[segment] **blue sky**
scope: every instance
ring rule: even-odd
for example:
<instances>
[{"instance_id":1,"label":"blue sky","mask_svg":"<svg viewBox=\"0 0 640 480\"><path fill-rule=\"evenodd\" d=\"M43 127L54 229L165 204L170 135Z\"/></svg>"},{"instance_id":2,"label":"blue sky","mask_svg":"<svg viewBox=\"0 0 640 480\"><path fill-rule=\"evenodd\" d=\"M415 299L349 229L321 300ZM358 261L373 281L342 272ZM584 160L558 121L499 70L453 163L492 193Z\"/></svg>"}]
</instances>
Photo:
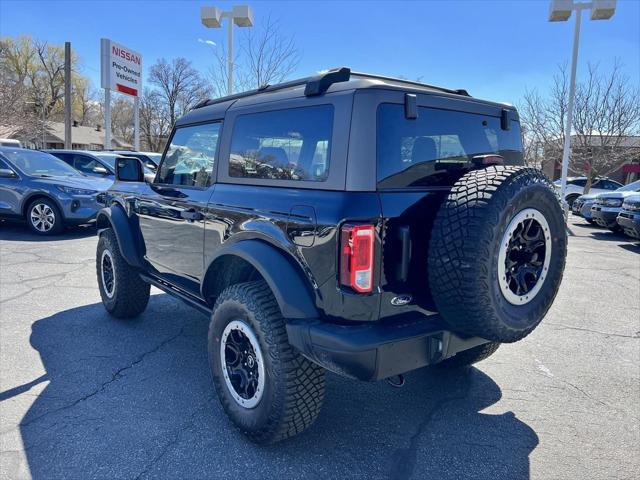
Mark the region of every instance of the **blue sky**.
<instances>
[{"instance_id":1,"label":"blue sky","mask_svg":"<svg viewBox=\"0 0 640 480\"><path fill-rule=\"evenodd\" d=\"M472 1L394 2L336 1L301 2L243 1L236 2L252 4L256 23L269 14L279 19L284 32L294 37L301 54L301 61L293 77L308 75L325 68L346 65L358 70L410 78L422 77L423 81L453 88L465 88L474 96L517 104L526 87L546 88L558 64L569 60L574 22L547 23L548 1ZM199 11L201 5L214 5L229 8L232 2L172 1L35 1L0 0L0 36L25 34L54 43L69 41L80 56L83 73L92 78L95 87L99 87L99 39L106 36L143 54L143 67L148 67L159 57L186 57L205 73L211 63L211 52L208 46L198 42L198 38L218 42L227 37L225 29L207 29L200 24ZM640 82L640 0L619 0L615 16L610 21L583 21L578 75L586 70L587 62L599 62L604 69L610 67L616 57L625 65L625 71L636 85Z\"/></svg>"}]
</instances>

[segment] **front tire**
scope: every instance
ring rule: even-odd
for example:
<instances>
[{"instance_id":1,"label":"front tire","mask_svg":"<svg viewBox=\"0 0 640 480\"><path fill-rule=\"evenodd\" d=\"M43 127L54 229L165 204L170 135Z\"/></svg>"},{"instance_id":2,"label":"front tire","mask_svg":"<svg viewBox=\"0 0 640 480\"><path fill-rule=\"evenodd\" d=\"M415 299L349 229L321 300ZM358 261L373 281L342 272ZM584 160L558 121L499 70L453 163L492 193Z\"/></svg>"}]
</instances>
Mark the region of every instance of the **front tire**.
<instances>
[{"instance_id":1,"label":"front tire","mask_svg":"<svg viewBox=\"0 0 640 480\"><path fill-rule=\"evenodd\" d=\"M64 220L60 210L55 203L51 200L43 198L39 198L32 202L27 209L26 219L31 231L39 235L55 235L61 233L64 228Z\"/></svg>"},{"instance_id":2,"label":"front tire","mask_svg":"<svg viewBox=\"0 0 640 480\"><path fill-rule=\"evenodd\" d=\"M232 422L255 443L266 444L276 442L298 434L310 427L319 414L324 399L325 383L325 370L306 359L293 349L288 342L285 324L276 301L264 280L233 285L224 290L218 298L213 311L208 338L209 360L214 383L221 405Z\"/></svg>"},{"instance_id":3,"label":"front tire","mask_svg":"<svg viewBox=\"0 0 640 480\"><path fill-rule=\"evenodd\" d=\"M148 303L150 295L150 285L141 279L137 270L128 264L120 252L117 239L112 229L107 229L101 233L98 243L96 261L97 278L103 305L110 314L117 318L134 318L141 314L145 309Z\"/></svg>"}]
</instances>

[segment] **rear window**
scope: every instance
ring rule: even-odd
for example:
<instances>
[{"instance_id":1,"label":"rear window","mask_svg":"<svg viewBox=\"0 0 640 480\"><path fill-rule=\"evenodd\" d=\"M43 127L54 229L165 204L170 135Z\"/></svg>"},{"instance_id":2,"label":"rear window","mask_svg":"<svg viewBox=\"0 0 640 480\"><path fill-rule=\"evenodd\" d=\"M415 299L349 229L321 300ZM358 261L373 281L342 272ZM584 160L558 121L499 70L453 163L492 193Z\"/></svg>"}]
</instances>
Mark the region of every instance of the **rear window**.
<instances>
[{"instance_id":1,"label":"rear window","mask_svg":"<svg viewBox=\"0 0 640 480\"><path fill-rule=\"evenodd\" d=\"M333 105L317 106L257 113L238 116L235 122L232 138L228 174L232 177L283 180L316 181L325 181L329 174L333 110Z\"/></svg>"},{"instance_id":2,"label":"rear window","mask_svg":"<svg viewBox=\"0 0 640 480\"><path fill-rule=\"evenodd\" d=\"M377 137L377 176L379 188L401 188L451 184L457 180L462 172L470 167L474 156L488 154L500 154L504 159L506 165L523 163L520 127L519 122L511 120L511 130L502 130L499 117L420 107L417 119L405 119L404 105L392 104L382 104L378 110Z\"/></svg>"}]
</instances>

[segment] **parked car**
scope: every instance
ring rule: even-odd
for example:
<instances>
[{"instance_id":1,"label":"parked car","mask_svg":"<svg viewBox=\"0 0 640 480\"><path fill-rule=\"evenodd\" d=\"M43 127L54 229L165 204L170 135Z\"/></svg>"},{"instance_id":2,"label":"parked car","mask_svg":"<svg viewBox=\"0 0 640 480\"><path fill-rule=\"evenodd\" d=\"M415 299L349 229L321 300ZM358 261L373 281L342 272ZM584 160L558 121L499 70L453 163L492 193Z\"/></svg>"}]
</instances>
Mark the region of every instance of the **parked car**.
<instances>
[{"instance_id":1,"label":"parked car","mask_svg":"<svg viewBox=\"0 0 640 480\"><path fill-rule=\"evenodd\" d=\"M0 147L0 217L25 219L32 231L41 235L59 234L67 224L83 224L95 221L98 211L102 206L95 200L98 195L105 192L111 184L109 180L87 177L52 155L38 151L12 147Z\"/></svg>"},{"instance_id":2,"label":"parked car","mask_svg":"<svg viewBox=\"0 0 640 480\"><path fill-rule=\"evenodd\" d=\"M591 208L596 198L599 194L586 194L580 196L576 199L574 201L571 208L573 214L581 216L586 219L590 223L596 223L591 216Z\"/></svg>"},{"instance_id":3,"label":"parked car","mask_svg":"<svg viewBox=\"0 0 640 480\"><path fill-rule=\"evenodd\" d=\"M0 146L6 146L18 148L22 148L22 145L20 141L15 139L1 138L0 139Z\"/></svg>"},{"instance_id":4,"label":"parked car","mask_svg":"<svg viewBox=\"0 0 640 480\"><path fill-rule=\"evenodd\" d=\"M567 177L567 186L565 195L565 199L571 208L573 207L573 203L580 195L584 194L584 188L587 182L587 177ZM592 184L589 191L589 194L598 194L613 191L623 186L621 183L604 177L599 177L592 180ZM560 192L561 184L561 179L552 182L557 191Z\"/></svg>"},{"instance_id":5,"label":"parked car","mask_svg":"<svg viewBox=\"0 0 640 480\"><path fill-rule=\"evenodd\" d=\"M144 183L140 161L124 157L116 162L117 179L107 194L108 207L98 215L97 281L104 308L116 318L135 317L145 310L152 284L210 316L208 348L214 384L223 409L240 430L258 443L269 443L295 435L309 427L319 414L325 391L325 369L360 380L389 379L428 365L463 367L491 356L503 342L516 342L534 330L553 302L563 274L567 244L564 215L550 181L537 169L524 167L519 116L515 107L474 98L463 90L452 90L398 79L357 73L344 68L307 78L201 103L176 122L154 182Z\"/></svg>"},{"instance_id":6,"label":"parked car","mask_svg":"<svg viewBox=\"0 0 640 480\"><path fill-rule=\"evenodd\" d=\"M140 159L149 170L155 173L159 164L162 155L160 153L152 152L125 151L115 151L114 149L113 153L126 156L134 157Z\"/></svg>"},{"instance_id":7,"label":"parked car","mask_svg":"<svg viewBox=\"0 0 640 480\"><path fill-rule=\"evenodd\" d=\"M640 179L638 181L631 183L620 188L616 191L598 195L591 209L592 218L600 226L608 228L614 232L621 230L621 226L617 223L617 217L621 210L624 199L635 194L636 192L640 192Z\"/></svg>"},{"instance_id":8,"label":"parked car","mask_svg":"<svg viewBox=\"0 0 640 480\"><path fill-rule=\"evenodd\" d=\"M618 214L617 218L617 222L626 235L636 239L640 239L640 195L630 195L624 199L621 210Z\"/></svg>"},{"instance_id":9,"label":"parked car","mask_svg":"<svg viewBox=\"0 0 640 480\"><path fill-rule=\"evenodd\" d=\"M115 160L123 155L109 151L62 150L56 149L44 150L44 151L59 158L79 171L87 175L98 177L110 178L112 181L115 177ZM145 174L147 179L152 179L154 175L152 171L145 167Z\"/></svg>"}]
</instances>

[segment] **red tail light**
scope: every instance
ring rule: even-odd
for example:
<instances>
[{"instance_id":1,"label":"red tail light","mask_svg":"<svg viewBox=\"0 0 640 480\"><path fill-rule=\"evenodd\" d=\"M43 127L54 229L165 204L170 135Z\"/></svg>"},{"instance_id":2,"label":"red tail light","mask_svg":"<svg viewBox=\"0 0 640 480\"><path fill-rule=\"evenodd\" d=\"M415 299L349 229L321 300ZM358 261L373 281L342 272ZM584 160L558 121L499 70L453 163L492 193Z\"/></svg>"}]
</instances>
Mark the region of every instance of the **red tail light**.
<instances>
[{"instance_id":1,"label":"red tail light","mask_svg":"<svg viewBox=\"0 0 640 480\"><path fill-rule=\"evenodd\" d=\"M340 263L340 284L351 287L355 292L363 293L371 292L373 287L373 272L374 250L375 229L373 225L344 225L341 230Z\"/></svg>"}]
</instances>

